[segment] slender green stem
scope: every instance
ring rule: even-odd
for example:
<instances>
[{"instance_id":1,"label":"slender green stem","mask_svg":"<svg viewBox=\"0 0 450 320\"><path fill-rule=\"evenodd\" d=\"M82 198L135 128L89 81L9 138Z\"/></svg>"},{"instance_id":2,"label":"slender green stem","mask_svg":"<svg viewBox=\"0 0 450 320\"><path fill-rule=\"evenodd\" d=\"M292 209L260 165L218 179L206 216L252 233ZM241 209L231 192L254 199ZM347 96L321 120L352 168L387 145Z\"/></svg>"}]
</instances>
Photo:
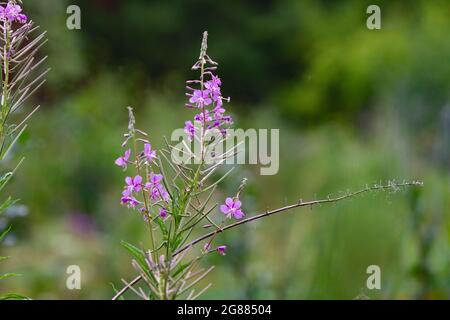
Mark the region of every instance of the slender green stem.
<instances>
[{"instance_id":1,"label":"slender green stem","mask_svg":"<svg viewBox=\"0 0 450 320\"><path fill-rule=\"evenodd\" d=\"M189 186L187 191L183 196L181 201L182 205L181 209L179 213L181 217L178 223L175 220L174 231L174 239L177 239L185 231L183 230L179 231L179 229L182 224L183 217L186 213L191 196L195 190L197 190L200 178L205 156L204 152L205 148L205 138L204 140L206 129L206 110L204 105L202 105L202 110L203 118L201 131L200 136L200 142L201 160L194 174L192 181ZM171 250L170 245L170 241L168 241L167 249L166 253L167 255L168 267L165 271L162 281L163 288L162 297L164 300L168 298L167 295L167 287L168 279L170 275L170 262L173 256ZM200 82L201 92L203 96L204 84L205 60L202 56L200 59L201 68L200 66Z\"/></svg>"},{"instance_id":2,"label":"slender green stem","mask_svg":"<svg viewBox=\"0 0 450 320\"><path fill-rule=\"evenodd\" d=\"M8 21L5 21L3 26L4 30L4 40L5 44L3 48L3 67L4 79L2 83L2 87L1 110L1 120L0 133L0 137L2 141L5 139L5 127L6 123L5 123L7 115L9 111L9 72L10 74L9 65L9 61L8 57L10 49L10 25Z\"/></svg>"}]
</instances>

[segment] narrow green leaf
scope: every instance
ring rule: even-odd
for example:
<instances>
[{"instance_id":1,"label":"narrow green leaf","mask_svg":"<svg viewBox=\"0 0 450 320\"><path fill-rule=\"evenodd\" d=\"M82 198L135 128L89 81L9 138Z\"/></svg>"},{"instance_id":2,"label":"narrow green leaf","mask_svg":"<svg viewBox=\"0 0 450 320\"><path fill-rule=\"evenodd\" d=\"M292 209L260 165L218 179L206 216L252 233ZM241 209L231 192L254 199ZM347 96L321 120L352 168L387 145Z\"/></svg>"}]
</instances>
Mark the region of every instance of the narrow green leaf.
<instances>
[{"instance_id":1,"label":"narrow green leaf","mask_svg":"<svg viewBox=\"0 0 450 320\"><path fill-rule=\"evenodd\" d=\"M0 206L0 214L10 207L15 204L18 200L12 200L11 197L7 197L9 198L3 202Z\"/></svg>"},{"instance_id":2,"label":"narrow green leaf","mask_svg":"<svg viewBox=\"0 0 450 320\"><path fill-rule=\"evenodd\" d=\"M0 300L31 300L30 298L19 294L10 293L12 294L8 294L1 296L0 295Z\"/></svg>"},{"instance_id":3,"label":"narrow green leaf","mask_svg":"<svg viewBox=\"0 0 450 320\"><path fill-rule=\"evenodd\" d=\"M16 143L26 129L27 127L25 124L22 129L20 131L14 138L12 142L6 147L6 150L4 150L3 157L4 158L6 157L12 148Z\"/></svg>"},{"instance_id":4,"label":"narrow green leaf","mask_svg":"<svg viewBox=\"0 0 450 320\"><path fill-rule=\"evenodd\" d=\"M9 226L9 227L5 229L5 230L0 233L0 242L2 241L4 237L8 234L12 227L13 226Z\"/></svg>"},{"instance_id":5,"label":"narrow green leaf","mask_svg":"<svg viewBox=\"0 0 450 320\"><path fill-rule=\"evenodd\" d=\"M4 187L9 181L12 177L15 172L21 164L23 162L24 158L22 158L14 169L14 170L3 175L0 179L0 189L1 191Z\"/></svg>"},{"instance_id":6,"label":"narrow green leaf","mask_svg":"<svg viewBox=\"0 0 450 320\"><path fill-rule=\"evenodd\" d=\"M145 255L143 251L135 246L127 242L122 240L121 243L121 245L125 247L140 264L143 263L145 264Z\"/></svg>"},{"instance_id":7,"label":"narrow green leaf","mask_svg":"<svg viewBox=\"0 0 450 320\"><path fill-rule=\"evenodd\" d=\"M1 176L0 177L0 187L2 188L8 181L11 177L13 173L14 172L8 172L6 173Z\"/></svg>"},{"instance_id":8,"label":"narrow green leaf","mask_svg":"<svg viewBox=\"0 0 450 320\"><path fill-rule=\"evenodd\" d=\"M0 275L0 280L3 280L8 278L21 276L20 274L12 273L5 273L7 274Z\"/></svg>"},{"instance_id":9,"label":"narrow green leaf","mask_svg":"<svg viewBox=\"0 0 450 320\"><path fill-rule=\"evenodd\" d=\"M182 272L188 267L190 266L192 262L191 262L184 264L180 265L177 269L173 274L172 277L175 277Z\"/></svg>"},{"instance_id":10,"label":"narrow green leaf","mask_svg":"<svg viewBox=\"0 0 450 320\"><path fill-rule=\"evenodd\" d=\"M165 238L166 236L167 238L168 230L162 219L158 218L157 217L156 221L159 226L162 233Z\"/></svg>"}]
</instances>

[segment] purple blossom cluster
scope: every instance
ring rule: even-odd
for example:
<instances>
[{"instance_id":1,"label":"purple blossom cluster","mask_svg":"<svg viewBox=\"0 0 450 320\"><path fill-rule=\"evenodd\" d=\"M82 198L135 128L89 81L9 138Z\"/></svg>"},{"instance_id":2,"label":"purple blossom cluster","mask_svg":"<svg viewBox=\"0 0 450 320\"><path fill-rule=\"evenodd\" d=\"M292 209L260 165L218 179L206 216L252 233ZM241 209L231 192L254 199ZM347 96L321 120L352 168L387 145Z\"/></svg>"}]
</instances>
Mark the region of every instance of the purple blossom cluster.
<instances>
[{"instance_id":1,"label":"purple blossom cluster","mask_svg":"<svg viewBox=\"0 0 450 320\"><path fill-rule=\"evenodd\" d=\"M121 198L121 204L141 212L147 222L151 224L153 220L152 216L165 220L169 215L171 197L165 187L163 175L152 170L153 164L157 158L157 153L152 148L150 143L145 139L136 138L136 132L146 137L145 133L134 128L135 120L131 107L129 108L130 114L129 132L125 135L126 139L121 147L125 147L131 139L134 152L130 149L125 150L124 154L115 160L115 164L125 170L131 165L137 169L135 176L126 176ZM188 99L187 107L198 111L192 120L186 121L184 129L190 140L196 139L202 144L202 148L206 147L205 137L207 130L218 129L222 135L226 136L227 130L233 123L232 117L226 114L223 102L229 102L231 98L224 98L221 91L222 82L220 78L212 72L216 70L217 64L206 53L206 47L207 33L205 32L202 44L200 57L191 69L202 71L199 80L189 80L186 87L188 91L186 95ZM242 184L236 196L226 198L224 203L219 208L224 217L221 226L225 223L225 219L243 219L245 215L242 209L242 204L239 198L243 186ZM191 196L190 190L201 192L203 187L201 177L196 174L189 180L189 185L182 189L175 186L177 190L188 190L188 194L183 194L188 200ZM211 247L215 235L204 245L202 253L205 254L215 252L221 255L226 255L227 245L220 245L213 249ZM198 220L194 217L191 222L187 223L189 229L193 229L202 219ZM144 141L143 148L137 152L135 143ZM201 168L206 163L202 162L197 172L201 172ZM173 199L179 199L175 195ZM182 209L187 212L187 208Z\"/></svg>"},{"instance_id":2,"label":"purple blossom cluster","mask_svg":"<svg viewBox=\"0 0 450 320\"><path fill-rule=\"evenodd\" d=\"M168 203L170 199L169 194L163 184L163 175L150 171L145 176L145 182L142 176L138 174L133 177L129 176L125 177L125 186L124 186L121 198L121 204L131 208L139 208L140 211L150 213L148 207L146 207L146 202L153 204L161 202ZM114 161L116 165L125 169L126 169L129 164L135 165L138 169L143 165L147 166L147 168L151 168L151 165L157 157L155 149L153 151L150 143L145 143L143 150L139 155L138 153L136 160L130 160L131 154L131 149L126 150L123 156L121 156ZM167 210L163 208L159 210L159 216L163 218L167 217ZM142 198L142 201L137 199Z\"/></svg>"},{"instance_id":3,"label":"purple blossom cluster","mask_svg":"<svg viewBox=\"0 0 450 320\"><path fill-rule=\"evenodd\" d=\"M226 111L223 105L224 101L229 102L231 98L223 98L221 91L221 87L222 83L220 78L212 73L213 68L209 68L209 70L204 73L203 77L209 77L208 81L200 80L193 80L187 81L187 87L188 92L186 94L189 98L189 103L185 104L189 108L199 109L199 113L194 116L194 121L187 121L186 120L184 130L191 141L196 136L196 123L198 123L204 130L216 128L224 135L226 134L226 130L233 122L232 117L228 115L225 115ZM192 84L199 85L198 89L191 87Z\"/></svg>"},{"instance_id":4,"label":"purple blossom cluster","mask_svg":"<svg viewBox=\"0 0 450 320\"><path fill-rule=\"evenodd\" d=\"M224 101L229 102L230 98L224 98L221 91L222 82L220 78L213 73L217 65L206 53L206 40L207 34L205 31L200 57L192 69L201 69L201 73L200 80L189 80L186 87L188 91L185 95L189 98L189 102L185 105L189 108L199 110L199 113L195 115L193 121L190 120L185 122L184 130L190 140L200 136L200 141L203 141L202 136L206 130L215 129L219 130L223 136L226 136L227 128L234 123L231 116L227 115L224 106ZM239 193L235 198L228 197L223 205L220 206L220 210L228 218L242 219L245 215L241 208L242 204L239 198ZM216 248L217 252L222 255L226 254L226 246L223 245ZM210 252L211 241L206 243L203 249L204 252ZM214 66L204 68L207 62ZM201 132L197 132L200 128Z\"/></svg>"},{"instance_id":5,"label":"purple blossom cluster","mask_svg":"<svg viewBox=\"0 0 450 320\"><path fill-rule=\"evenodd\" d=\"M21 6L12 1L9 1L5 7L4 7L0 5L0 21L17 22L22 24L26 23L28 19L26 15L22 13L22 9Z\"/></svg>"}]
</instances>

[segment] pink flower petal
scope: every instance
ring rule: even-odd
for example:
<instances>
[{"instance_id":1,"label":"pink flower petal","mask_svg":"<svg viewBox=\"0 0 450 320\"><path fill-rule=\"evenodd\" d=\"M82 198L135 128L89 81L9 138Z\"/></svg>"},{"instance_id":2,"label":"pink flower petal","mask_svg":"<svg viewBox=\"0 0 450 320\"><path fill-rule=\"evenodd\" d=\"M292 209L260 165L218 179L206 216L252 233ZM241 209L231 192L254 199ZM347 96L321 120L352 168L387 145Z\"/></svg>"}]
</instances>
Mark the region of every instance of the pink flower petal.
<instances>
[{"instance_id":1,"label":"pink flower petal","mask_svg":"<svg viewBox=\"0 0 450 320\"><path fill-rule=\"evenodd\" d=\"M142 182L142 177L138 175L134 178L133 184L134 183L136 185L140 185Z\"/></svg>"},{"instance_id":2,"label":"pink flower petal","mask_svg":"<svg viewBox=\"0 0 450 320\"><path fill-rule=\"evenodd\" d=\"M232 207L234 203L233 199L229 197L227 198L226 198L225 202L228 207Z\"/></svg>"},{"instance_id":3,"label":"pink flower petal","mask_svg":"<svg viewBox=\"0 0 450 320\"><path fill-rule=\"evenodd\" d=\"M116 159L115 162L116 165L122 167L126 165L126 163L122 157L120 157Z\"/></svg>"},{"instance_id":4,"label":"pink flower petal","mask_svg":"<svg viewBox=\"0 0 450 320\"><path fill-rule=\"evenodd\" d=\"M245 215L239 208L236 212L235 211L233 215L234 217L234 218L238 219L242 219Z\"/></svg>"},{"instance_id":5,"label":"pink flower petal","mask_svg":"<svg viewBox=\"0 0 450 320\"><path fill-rule=\"evenodd\" d=\"M229 212L229 207L225 205L221 205L220 207L220 211L225 214L228 214Z\"/></svg>"}]
</instances>

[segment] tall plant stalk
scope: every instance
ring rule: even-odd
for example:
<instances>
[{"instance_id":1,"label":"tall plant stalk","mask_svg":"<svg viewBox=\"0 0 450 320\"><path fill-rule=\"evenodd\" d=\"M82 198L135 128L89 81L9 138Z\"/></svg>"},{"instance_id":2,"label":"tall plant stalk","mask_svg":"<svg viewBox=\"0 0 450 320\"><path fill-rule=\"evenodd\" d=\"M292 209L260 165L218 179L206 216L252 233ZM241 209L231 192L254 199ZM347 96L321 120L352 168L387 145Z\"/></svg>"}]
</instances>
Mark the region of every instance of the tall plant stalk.
<instances>
[{"instance_id":1,"label":"tall plant stalk","mask_svg":"<svg viewBox=\"0 0 450 320\"><path fill-rule=\"evenodd\" d=\"M39 72L39 68L46 58L36 59L37 52L46 41L45 32L38 33L39 28L22 13L21 1L0 2L0 62L1 66L0 133L0 162L3 167L6 157L25 130L27 121L40 106L36 107L17 120L16 115L22 113L21 109L34 92L45 82L44 78L49 69ZM14 169L3 174L0 178L0 190L4 196L3 189L16 171L23 159L21 159ZM16 202L8 196L0 206L0 215ZM14 294L0 295L0 299L21 298L21 296ZM5 238L11 227L0 231L0 241ZM18 274L9 273L0 275L0 280L16 276ZM0 256L0 260L7 259Z\"/></svg>"},{"instance_id":2,"label":"tall plant stalk","mask_svg":"<svg viewBox=\"0 0 450 320\"><path fill-rule=\"evenodd\" d=\"M397 183L392 181L384 185L367 186L359 191L332 198L310 201L299 201L291 205L247 217L244 212L241 199L246 182L245 178L234 196L227 197L222 205L213 202L217 186L230 174L233 168L214 181L210 179L226 161L237 154L237 145L219 154L215 154L216 147L226 141L228 129L233 123L232 118L227 114L223 104L231 100L221 95L221 79L215 74L218 64L210 58L207 52L208 46L208 33L204 32L199 57L192 69L200 73L198 79L187 81L188 99L187 107L198 111L193 121L186 121L184 129L186 136L182 146L170 144L166 139L164 148L157 151L152 149L147 133L137 128L133 109L129 108L129 125L122 147L129 147L115 163L126 170L128 166L135 166L136 175L126 177L121 203L140 213L148 226L151 240L150 249L140 248L126 242L121 242L133 257L132 264L139 275L129 282L122 280L126 286L116 292L113 300L120 298L129 289L144 300L181 298L195 299L207 290L212 284L197 288L215 267L203 267L201 261L206 255L213 254L225 255L228 248L224 245L212 246L219 234L236 227L299 207L311 207L322 204L339 202L371 191L396 191L403 187L422 186L421 182L414 181ZM184 156L184 162L175 161L172 156L174 152ZM221 211L222 217L217 224L213 216L216 211ZM136 284L142 279L147 289L136 288ZM209 230L196 238L191 238L198 231ZM195 144L200 145L200 155L195 152ZM195 247L202 242L201 248Z\"/></svg>"}]
</instances>

